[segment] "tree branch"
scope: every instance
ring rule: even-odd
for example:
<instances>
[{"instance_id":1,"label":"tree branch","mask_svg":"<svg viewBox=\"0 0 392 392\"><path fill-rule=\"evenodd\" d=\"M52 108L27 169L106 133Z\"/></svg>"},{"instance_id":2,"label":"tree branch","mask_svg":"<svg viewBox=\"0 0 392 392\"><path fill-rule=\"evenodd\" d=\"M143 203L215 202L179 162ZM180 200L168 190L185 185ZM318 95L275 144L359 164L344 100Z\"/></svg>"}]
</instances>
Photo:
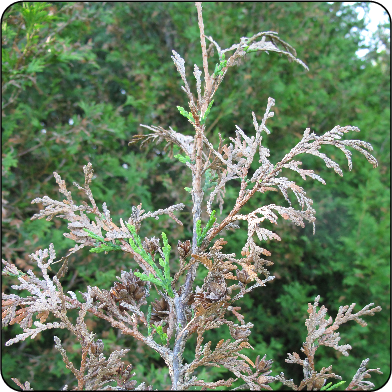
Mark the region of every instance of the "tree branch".
<instances>
[{"instance_id":1,"label":"tree branch","mask_svg":"<svg viewBox=\"0 0 392 392\"><path fill-rule=\"evenodd\" d=\"M203 65L205 77L205 92L204 96L209 97L211 90L211 83L210 76L208 70L208 59L204 31L204 25L202 15L202 2L195 2L198 14L198 22L200 33L200 38L202 51L203 61ZM209 103L209 99L206 99L203 105L202 109L202 113L204 113Z\"/></svg>"}]
</instances>

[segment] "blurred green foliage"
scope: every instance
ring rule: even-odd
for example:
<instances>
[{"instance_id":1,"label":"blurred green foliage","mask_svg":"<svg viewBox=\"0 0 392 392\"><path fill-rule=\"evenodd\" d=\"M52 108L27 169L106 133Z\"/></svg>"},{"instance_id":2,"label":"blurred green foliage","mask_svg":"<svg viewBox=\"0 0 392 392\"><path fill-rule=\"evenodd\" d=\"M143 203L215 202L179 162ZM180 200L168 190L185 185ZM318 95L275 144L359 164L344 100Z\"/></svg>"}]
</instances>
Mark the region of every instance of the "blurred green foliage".
<instances>
[{"instance_id":1,"label":"blurred green foliage","mask_svg":"<svg viewBox=\"0 0 392 392\"><path fill-rule=\"evenodd\" d=\"M358 19L356 7L367 9L369 3L261 2L211 2L203 6L205 30L224 48L260 31L277 31L281 37L297 49L298 55L310 68L309 73L274 54L250 54L247 62L229 73L217 94L206 125L208 136L217 144L219 131L226 138L234 135L235 123L247 132L253 132L251 110L261 119L269 95L276 100L275 117L270 123L272 134L263 138L271 153L271 162L276 162L295 145L306 126L321 134L336 125L357 125L361 130L358 138L371 143L380 166L374 170L360 154L353 154L354 170L339 178L314 157L303 157L304 167L315 169L327 182L326 186L292 177L313 199L318 218L314 237L309 226L302 230L283 221L276 229L283 241L265 245L272 253L274 281L243 299L241 312L254 326L250 341L256 352L243 351L253 359L259 354L274 360L273 373L283 371L297 383L302 377L301 369L284 362L287 352L299 351L306 334L305 322L307 305L318 293L333 317L339 306L356 302L359 309L372 301L384 309L370 320L367 328L342 326L342 340L353 347L349 357L341 357L333 350L322 350L316 357L318 368L332 364L336 372L349 382L363 359L370 357L370 367L381 367L385 375L373 375L372 380L378 388L386 382L390 367L389 330L390 186L390 77L388 25L383 26L374 34L367 57L359 59L355 53L361 46L360 34L365 28L363 20ZM61 235L68 230L64 221L30 221L30 217L40 209L30 201L39 196L59 197L52 171L57 171L78 196L72 181L83 182L82 166L91 161L96 175L92 189L98 205L106 202L114 220L129 217L132 207L141 203L146 211L167 207L181 200L187 206L180 215L184 228L169 219L145 221L140 237L170 231L169 242L191 238L191 195L183 188L191 183L186 167L163 151L161 144L139 152L137 146L127 147L132 135L143 132L139 124L169 126L186 134L193 134L188 121L178 113L177 106L185 104L185 96L179 87L181 83L170 57L172 48L185 58L189 77L195 63L202 68L197 15L193 3L88 2L14 3L7 9L2 20L2 92L2 245L3 257L24 269L35 268L27 255L53 242L59 257L74 244ZM79 347L65 331L46 331L45 335L2 349L2 375L12 387L11 377L29 380L35 390L59 389L65 384L74 387L73 376L65 367L58 352L54 350L53 335L60 336L72 361L80 361ZM65 290L84 291L87 284L108 289L122 270L136 265L120 253L92 254L87 250L70 258L68 275L62 279ZM115 349L132 348L126 359L134 365L138 380L161 390L171 382L163 360L152 350L118 334L102 322L90 318L87 323L105 343L105 356ZM247 232L227 233L227 251L239 254ZM244 209L244 214L267 202L286 203L282 196L267 194L252 200ZM223 216L230 211L239 189L238 183L227 190ZM206 380L217 380L225 374L221 368L204 369L200 375ZM207 335L214 342L229 337L228 331L222 328ZM17 333L19 326L4 328L3 343ZM191 361L195 342L192 337L183 356ZM2 288L10 292L10 279L6 279ZM345 168L344 157L334 156ZM209 72L219 60L216 53ZM325 152L335 155L336 151L326 148Z\"/></svg>"}]
</instances>

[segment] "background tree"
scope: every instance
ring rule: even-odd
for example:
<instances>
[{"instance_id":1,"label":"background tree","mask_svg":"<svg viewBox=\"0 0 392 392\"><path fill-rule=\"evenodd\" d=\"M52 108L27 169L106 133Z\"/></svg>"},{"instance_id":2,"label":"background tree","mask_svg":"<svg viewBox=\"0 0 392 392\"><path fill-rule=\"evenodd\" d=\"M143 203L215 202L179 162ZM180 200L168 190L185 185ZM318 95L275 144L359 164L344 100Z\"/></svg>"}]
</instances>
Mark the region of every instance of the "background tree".
<instances>
[{"instance_id":1,"label":"background tree","mask_svg":"<svg viewBox=\"0 0 392 392\"><path fill-rule=\"evenodd\" d=\"M356 6L367 8L367 2L346 6L341 3L245 3L210 3L204 7L205 32L228 48L238 36L249 36L261 30L276 31L298 49L298 56L308 64L310 71L306 73L298 67L290 67L277 56L262 55L262 59L252 58L229 75L229 81L217 93L216 100L224 104L212 108L210 116L213 120L207 132L218 141L218 131L232 137L235 123L245 130L252 126L250 113L271 95L276 101L273 133L264 140L273 153L287 152L294 133L299 137L307 126L318 133L337 125L353 124L361 128L361 137L373 145L380 167L375 171L358 156L352 172L345 174L345 184L332 173L325 173L326 189L320 184L306 184L318 210L316 236L311 235L310 228L301 229L288 225L280 228L279 235L287 240L283 243L270 243L276 278L268 289L268 296L249 296L241 311L255 325L250 344L274 359L275 370L285 370L290 377L297 377L284 363L285 353L295 351L303 342L306 307L318 292L331 313L341 304L357 302L360 306L372 301L385 309L367 328L350 328L347 340L354 348L350 358L336 358L326 351L320 361L336 366L339 359L344 379L350 379L360 360L369 356L372 364L385 370L389 368L389 278L390 78L388 24L375 33L367 58L359 59L356 55L364 25L357 17ZM57 3L17 3L8 8L3 17L3 108L2 137L3 257L26 269L33 267L27 255L54 242L58 251L68 249L73 243L59 235L62 222L29 221L39 208L30 204L31 200L45 194L56 199L57 192L52 172L57 171L67 182L78 181L81 167L89 161L93 163L97 178L93 190L98 203L111 199L110 209L120 214L141 202L146 210L157 209L191 197L184 189L190 181L181 163L175 165L161 145L136 154L137 147L127 147L132 135L142 132L138 124L166 124L176 130L191 130L186 119L178 115L177 106L183 102L175 69L168 56L172 49L185 54L186 63L196 63L199 59L198 30L192 3ZM49 330L44 340L22 342L18 348L3 348L3 375L8 381L16 369L38 389L59 388L71 378L53 344ZM99 255L78 255L77 270L72 255L68 261L73 274L66 289L76 291L84 283L93 283L108 289L122 268L129 267L129 260L113 255L110 264ZM155 352L140 347L134 346L128 357L140 379L158 387L169 376L159 369L164 366ZM191 221L182 228L162 218L158 221L146 222L144 236L159 229L171 230L173 240L191 236ZM105 329L103 324L94 327L104 336L105 348L116 349L123 347L124 339ZM232 252L240 253L240 231L229 239ZM68 350L78 357L77 347L58 333ZM322 162L307 156L304 164L321 169ZM221 370L216 367L204 376L212 380L219 378ZM385 373L374 377L375 386L381 386L389 376ZM14 334L5 328L5 340ZM45 371L47 378L34 377ZM234 197L234 190L227 189L228 195Z\"/></svg>"}]
</instances>

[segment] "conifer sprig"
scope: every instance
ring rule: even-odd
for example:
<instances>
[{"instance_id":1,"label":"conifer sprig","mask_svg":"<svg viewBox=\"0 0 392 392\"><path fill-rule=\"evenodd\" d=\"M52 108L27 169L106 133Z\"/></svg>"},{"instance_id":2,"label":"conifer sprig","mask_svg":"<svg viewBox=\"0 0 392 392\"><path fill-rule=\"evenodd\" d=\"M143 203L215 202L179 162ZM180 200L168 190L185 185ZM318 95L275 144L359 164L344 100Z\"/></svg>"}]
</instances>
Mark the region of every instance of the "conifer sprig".
<instances>
[{"instance_id":1,"label":"conifer sprig","mask_svg":"<svg viewBox=\"0 0 392 392\"><path fill-rule=\"evenodd\" d=\"M207 118L210 112L212 106L214 102L214 100L211 100L211 101L208 106L205 113L204 112L204 116L200 119L200 123L201 125L205 124Z\"/></svg>"},{"instance_id":2,"label":"conifer sprig","mask_svg":"<svg viewBox=\"0 0 392 392\"><path fill-rule=\"evenodd\" d=\"M175 156L174 154L174 158L176 158L182 163L190 163L194 164L194 162L192 162L189 156L184 156L180 154L176 154Z\"/></svg>"},{"instance_id":3,"label":"conifer sprig","mask_svg":"<svg viewBox=\"0 0 392 392\"><path fill-rule=\"evenodd\" d=\"M202 243L206 236L208 232L212 227L216 219L215 215L216 211L214 210L213 210L210 216L209 220L203 230L201 228L201 220L198 220L196 224L197 242L197 247L201 246Z\"/></svg>"},{"instance_id":4,"label":"conifer sprig","mask_svg":"<svg viewBox=\"0 0 392 392\"><path fill-rule=\"evenodd\" d=\"M105 240L105 238L99 236L88 229L87 228L83 228L84 231L88 233L89 237L93 238L93 239L97 240L97 242L96 247L90 249L91 254L92 253L97 253L108 252L114 250L121 250L121 246L119 245L114 244Z\"/></svg>"},{"instance_id":5,"label":"conifer sprig","mask_svg":"<svg viewBox=\"0 0 392 392\"><path fill-rule=\"evenodd\" d=\"M162 325L156 326L154 324L154 327L156 330L161 339L162 344L167 344L168 337L167 334L163 332L163 329Z\"/></svg>"},{"instance_id":6,"label":"conifer sprig","mask_svg":"<svg viewBox=\"0 0 392 392\"><path fill-rule=\"evenodd\" d=\"M195 120L191 112L187 112L183 107L179 106L177 106L177 108L181 114L185 117L192 123L196 122L195 121Z\"/></svg>"},{"instance_id":7,"label":"conifer sprig","mask_svg":"<svg viewBox=\"0 0 392 392\"><path fill-rule=\"evenodd\" d=\"M207 169L205 173L205 183L203 187L203 190L204 192L208 190L209 188L214 187L217 185L217 181L212 181L217 178L211 174L211 169Z\"/></svg>"},{"instance_id":8,"label":"conifer sprig","mask_svg":"<svg viewBox=\"0 0 392 392\"><path fill-rule=\"evenodd\" d=\"M134 226L127 223L126 224L133 238L129 238L129 243L134 251L144 258L154 270L156 277L151 273L148 275L138 272L133 273L142 280L151 282L158 286L162 287L168 294L172 298L174 298L174 294L171 287L171 283L173 279L170 275L170 268L169 259L171 247L168 243L166 234L163 231L162 235L164 246L162 249L165 257L165 261L159 258L159 263L163 268L163 274L161 269L157 266L154 260L150 254L143 248L141 240Z\"/></svg>"},{"instance_id":9,"label":"conifer sprig","mask_svg":"<svg viewBox=\"0 0 392 392\"><path fill-rule=\"evenodd\" d=\"M335 389L339 386L345 383L347 381L341 381L336 384L332 385L332 382L330 382L322 387L321 386L320 391L330 391Z\"/></svg>"},{"instance_id":10,"label":"conifer sprig","mask_svg":"<svg viewBox=\"0 0 392 392\"><path fill-rule=\"evenodd\" d=\"M214 78L215 78L219 75L223 75L223 68L226 67L227 63L227 61L225 58L225 54L222 54L220 59L220 63L218 64L216 64L214 72L212 76Z\"/></svg>"}]
</instances>

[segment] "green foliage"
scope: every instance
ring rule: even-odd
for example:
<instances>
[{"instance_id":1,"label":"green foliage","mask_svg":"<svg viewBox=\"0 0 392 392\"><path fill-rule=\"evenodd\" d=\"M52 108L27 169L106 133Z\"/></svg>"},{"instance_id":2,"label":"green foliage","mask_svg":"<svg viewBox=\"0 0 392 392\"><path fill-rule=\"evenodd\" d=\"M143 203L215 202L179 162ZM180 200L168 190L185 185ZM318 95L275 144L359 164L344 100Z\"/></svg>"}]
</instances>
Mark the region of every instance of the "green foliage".
<instances>
[{"instance_id":1,"label":"green foliage","mask_svg":"<svg viewBox=\"0 0 392 392\"><path fill-rule=\"evenodd\" d=\"M212 174L211 169L207 169L205 173L205 182L203 188L204 193L206 191L210 188L215 186L217 183L217 181L212 181L217 178L215 177L213 177Z\"/></svg>"},{"instance_id":2,"label":"green foliage","mask_svg":"<svg viewBox=\"0 0 392 392\"><path fill-rule=\"evenodd\" d=\"M191 112L187 112L183 107L179 106L177 106L177 108L182 115L187 118L188 118L188 120L192 123L196 122L195 121L193 116Z\"/></svg>"},{"instance_id":3,"label":"green foliage","mask_svg":"<svg viewBox=\"0 0 392 392\"><path fill-rule=\"evenodd\" d=\"M214 102L214 100L211 100L211 101L208 106L203 116L200 121L201 126L202 125L205 124L207 118L210 112L212 106Z\"/></svg>"},{"instance_id":4,"label":"green foliage","mask_svg":"<svg viewBox=\"0 0 392 392\"><path fill-rule=\"evenodd\" d=\"M114 244L110 242L106 242L104 238L99 236L95 234L91 231L85 228L82 229L87 232L91 238L95 238L98 242L97 246L94 248L90 249L90 252L94 253L98 253L107 252L114 250L121 250L121 246Z\"/></svg>"},{"instance_id":5,"label":"green foliage","mask_svg":"<svg viewBox=\"0 0 392 392\"><path fill-rule=\"evenodd\" d=\"M2 167L5 172L7 172L9 171L11 167L17 167L18 161L13 153L11 151L4 155L4 156L2 160Z\"/></svg>"},{"instance_id":6,"label":"green foliage","mask_svg":"<svg viewBox=\"0 0 392 392\"><path fill-rule=\"evenodd\" d=\"M170 281L170 266L169 262L171 246L168 243L167 237L165 233L163 231L162 236L162 237L164 245L162 249L165 257L165 261L160 258L159 257L159 261L160 265L164 268L164 274L166 279Z\"/></svg>"},{"instance_id":7,"label":"green foliage","mask_svg":"<svg viewBox=\"0 0 392 392\"><path fill-rule=\"evenodd\" d=\"M180 154L177 154L173 156L178 159L180 162L185 163L190 163L191 161L190 157L189 156L185 156L185 157Z\"/></svg>"},{"instance_id":8,"label":"green foliage","mask_svg":"<svg viewBox=\"0 0 392 392\"><path fill-rule=\"evenodd\" d=\"M121 250L121 247L117 245L109 243L100 243L97 247L90 249L90 252L94 253L98 253L107 252L114 250Z\"/></svg>"},{"instance_id":9,"label":"green foliage","mask_svg":"<svg viewBox=\"0 0 392 392\"><path fill-rule=\"evenodd\" d=\"M159 259L159 263L163 268L163 272L159 269L151 255L147 252L143 248L141 240L134 226L127 223L126 224L131 233L133 238L129 238L129 242L133 250L144 258L153 269L154 269L156 277L151 273L148 275L139 272L135 272L135 276L137 276L142 280L151 282L163 288L167 292L170 297L174 298L174 294L171 285L173 279L170 275L170 266L169 259L171 247L168 243L166 234L163 231L162 236L164 247L162 248L165 258L163 261L160 257Z\"/></svg>"},{"instance_id":10,"label":"green foliage","mask_svg":"<svg viewBox=\"0 0 392 392\"><path fill-rule=\"evenodd\" d=\"M26 24L26 35L30 34L34 29L38 29L44 27L44 22L49 22L54 18L50 14L46 8L48 8L50 4L43 2L37 4L26 2L21 3L22 8L20 10Z\"/></svg>"},{"instance_id":11,"label":"green foliage","mask_svg":"<svg viewBox=\"0 0 392 392\"><path fill-rule=\"evenodd\" d=\"M337 383L333 385L332 386L332 382L331 382L320 388L321 391L325 391L324 390L328 391L336 389L337 387L345 383L347 381L341 381Z\"/></svg>"},{"instance_id":12,"label":"green foliage","mask_svg":"<svg viewBox=\"0 0 392 392\"><path fill-rule=\"evenodd\" d=\"M154 355L155 351L149 349L149 352L145 354L145 357L151 358L144 364L139 363L141 362L135 361L136 365L133 369L140 376L140 380L146 383L146 385L157 385L157 390L164 390L166 386L170 383L170 378L168 368L155 360L152 361L151 359Z\"/></svg>"},{"instance_id":13,"label":"green foliage","mask_svg":"<svg viewBox=\"0 0 392 392\"><path fill-rule=\"evenodd\" d=\"M162 325L156 326L154 324L154 327L156 330L161 340L162 344L166 345L167 343L168 338L167 334L163 332L163 328Z\"/></svg>"},{"instance_id":14,"label":"green foliage","mask_svg":"<svg viewBox=\"0 0 392 392\"><path fill-rule=\"evenodd\" d=\"M212 76L214 78L215 78L219 75L223 75L223 68L226 67L227 63L227 60L225 60L225 54L222 54L220 59L220 63L218 64L216 64L214 72ZM210 101L213 102L213 101L214 100Z\"/></svg>"},{"instance_id":15,"label":"green foliage","mask_svg":"<svg viewBox=\"0 0 392 392\"><path fill-rule=\"evenodd\" d=\"M2 275L5 275L18 278L21 277L25 276L26 274L20 271L17 272L19 273L14 273L7 271Z\"/></svg>"},{"instance_id":16,"label":"green foliage","mask_svg":"<svg viewBox=\"0 0 392 392\"><path fill-rule=\"evenodd\" d=\"M216 220L215 214L216 212L217 211L213 210L206 225L202 231L201 226L201 220L198 220L196 223L197 242L197 246L201 246L202 243L206 236L208 232L212 227Z\"/></svg>"}]
</instances>

